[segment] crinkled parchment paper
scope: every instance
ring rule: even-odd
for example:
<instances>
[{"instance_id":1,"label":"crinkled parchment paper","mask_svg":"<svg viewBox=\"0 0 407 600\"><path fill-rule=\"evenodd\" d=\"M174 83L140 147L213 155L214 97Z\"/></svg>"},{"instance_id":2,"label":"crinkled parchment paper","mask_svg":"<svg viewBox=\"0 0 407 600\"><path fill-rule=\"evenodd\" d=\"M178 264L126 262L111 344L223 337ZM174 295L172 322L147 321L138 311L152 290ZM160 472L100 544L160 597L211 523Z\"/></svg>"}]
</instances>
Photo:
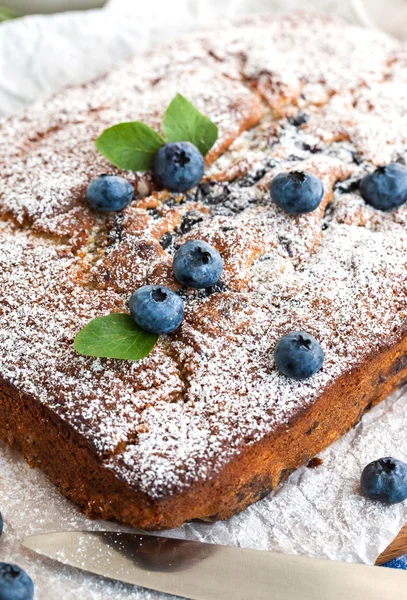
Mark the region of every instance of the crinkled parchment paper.
<instances>
[{"instance_id":1,"label":"crinkled parchment paper","mask_svg":"<svg viewBox=\"0 0 407 600\"><path fill-rule=\"evenodd\" d=\"M365 464L378 457L391 455L407 460L407 391L396 394L366 415L357 427L321 455L322 465L314 469L304 467L295 473L271 495L230 520L213 524L189 524L167 535L217 543L348 561L372 563L396 535L407 519L407 505L384 506L366 499L359 493L359 475ZM198 20L214 21L221 12L231 15L246 9L263 10L271 5L279 8L304 7L303 1L267 2L263 0L207 0L201 3L186 0L144 3L114 0L103 10L47 16L30 17L0 25L0 114L8 114L26 106L41 94L53 91L66 84L84 81L127 57L195 26ZM43 559L23 550L18 543L27 535L62 530L121 530L116 524L88 520L58 492L40 471L30 469L20 456L0 442L0 508L5 520L5 531L0 543L0 560L16 562L28 571L35 581L37 599L133 600L163 598L160 594L104 580ZM337 3L321 0L312 6L329 10ZM345 2L335 9L347 17Z\"/></svg>"}]
</instances>

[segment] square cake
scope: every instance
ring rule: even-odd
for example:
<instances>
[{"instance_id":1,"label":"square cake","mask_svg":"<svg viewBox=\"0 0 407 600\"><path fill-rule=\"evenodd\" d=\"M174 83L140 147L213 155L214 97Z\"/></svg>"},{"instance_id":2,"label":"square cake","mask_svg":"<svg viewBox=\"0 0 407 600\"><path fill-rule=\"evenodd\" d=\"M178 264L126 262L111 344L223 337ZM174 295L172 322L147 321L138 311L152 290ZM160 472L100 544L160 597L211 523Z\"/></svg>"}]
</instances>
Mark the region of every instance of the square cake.
<instances>
[{"instance_id":1,"label":"square cake","mask_svg":"<svg viewBox=\"0 0 407 600\"><path fill-rule=\"evenodd\" d=\"M293 471L353 427L368 410L407 380L407 205L385 212L368 205L360 195L359 180L377 167L407 160L407 56L399 43L381 33L359 29L329 17L298 13L248 18L183 38L131 61L88 84L63 91L0 123L0 437L23 454L30 464L41 468L67 497L88 514L146 529L173 528L190 519L225 519L269 493ZM163 335L147 358L137 361L85 357L74 352L75 334L95 316L127 311L131 293L144 284L158 284L179 290L171 268L174 252L188 239L206 241L218 250L225 264L219 284L204 290L184 289L185 319L175 334ZM123 121L142 121L158 130L165 107L178 91L219 127L219 139L206 157L206 175L199 186L178 195L158 188L151 173L120 172L98 153L93 142L105 128ZM306 330L319 341L326 357L320 371L303 382L288 378L276 369L273 350L284 333ZM294 170L307 171L322 180L325 195L315 211L300 215L287 214L271 201L269 187L274 176ZM86 189L92 179L101 173L120 174L133 184L137 197L118 214L97 213L86 202Z\"/></svg>"}]
</instances>

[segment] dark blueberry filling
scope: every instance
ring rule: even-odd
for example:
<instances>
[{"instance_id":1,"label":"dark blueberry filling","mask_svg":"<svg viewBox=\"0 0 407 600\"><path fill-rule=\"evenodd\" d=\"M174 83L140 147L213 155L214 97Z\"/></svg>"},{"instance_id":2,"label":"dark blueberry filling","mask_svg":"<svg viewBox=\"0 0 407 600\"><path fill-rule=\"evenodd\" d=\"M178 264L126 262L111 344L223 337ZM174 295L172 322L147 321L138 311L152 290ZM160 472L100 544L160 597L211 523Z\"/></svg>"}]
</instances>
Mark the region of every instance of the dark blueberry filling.
<instances>
[{"instance_id":1,"label":"dark blueberry filling","mask_svg":"<svg viewBox=\"0 0 407 600\"><path fill-rule=\"evenodd\" d=\"M188 211L183 217L181 223L177 229L178 232L183 235L188 233L198 224L202 222L204 218L203 214L199 211Z\"/></svg>"},{"instance_id":2,"label":"dark blueberry filling","mask_svg":"<svg viewBox=\"0 0 407 600\"><path fill-rule=\"evenodd\" d=\"M203 197L210 195L212 190L212 185L206 182L201 184L197 187L196 194L197 198L196 199L198 200L200 196L205 196Z\"/></svg>"},{"instance_id":3,"label":"dark blueberry filling","mask_svg":"<svg viewBox=\"0 0 407 600\"><path fill-rule=\"evenodd\" d=\"M309 116L307 113L299 111L295 116L291 117L288 119L289 123L296 127L299 127L305 124L309 120Z\"/></svg>"},{"instance_id":4,"label":"dark blueberry filling","mask_svg":"<svg viewBox=\"0 0 407 600\"><path fill-rule=\"evenodd\" d=\"M326 207L325 206L324 214L322 219L321 226L322 231L324 231L328 229L332 216L334 212L334 207L332 203L328 203Z\"/></svg>"},{"instance_id":5,"label":"dark blueberry filling","mask_svg":"<svg viewBox=\"0 0 407 600\"><path fill-rule=\"evenodd\" d=\"M200 291L199 294L200 297L208 297L215 293L225 292L227 288L225 283L219 280L216 284L205 289Z\"/></svg>"},{"instance_id":6,"label":"dark blueberry filling","mask_svg":"<svg viewBox=\"0 0 407 600\"><path fill-rule=\"evenodd\" d=\"M253 166L247 174L239 180L239 187L250 187L254 185L259 181L265 176L267 172L276 167L279 163L275 160L272 159L258 164Z\"/></svg>"},{"instance_id":7,"label":"dark blueberry filling","mask_svg":"<svg viewBox=\"0 0 407 600\"><path fill-rule=\"evenodd\" d=\"M307 143L308 142L303 142L302 146L303 150L308 151L312 154L314 154L321 153L323 149L319 146L316 144L312 145Z\"/></svg>"},{"instance_id":8,"label":"dark blueberry filling","mask_svg":"<svg viewBox=\"0 0 407 600\"><path fill-rule=\"evenodd\" d=\"M268 171L267 167L259 167L248 172L239 182L240 187L250 187L262 179Z\"/></svg>"},{"instance_id":9,"label":"dark blueberry filling","mask_svg":"<svg viewBox=\"0 0 407 600\"><path fill-rule=\"evenodd\" d=\"M336 191L342 194L346 194L354 192L358 190L360 183L360 179L353 176L343 181L337 182L334 186L334 192Z\"/></svg>"},{"instance_id":10,"label":"dark blueberry filling","mask_svg":"<svg viewBox=\"0 0 407 600\"><path fill-rule=\"evenodd\" d=\"M286 238L279 237L279 241L282 246L286 251L289 257L292 258L293 256L293 252L292 243L289 239L288 241Z\"/></svg>"},{"instance_id":11,"label":"dark blueberry filling","mask_svg":"<svg viewBox=\"0 0 407 600\"><path fill-rule=\"evenodd\" d=\"M109 234L109 240L111 244L119 244L122 242L124 234L123 219L124 219L123 215L118 215L114 220L113 226Z\"/></svg>"},{"instance_id":12,"label":"dark blueberry filling","mask_svg":"<svg viewBox=\"0 0 407 600\"><path fill-rule=\"evenodd\" d=\"M211 185L206 183L204 186L199 186L197 195L196 200L201 202L206 205L212 206L216 206L223 203L226 200L230 193L230 187L228 183L215 183Z\"/></svg>"},{"instance_id":13,"label":"dark blueberry filling","mask_svg":"<svg viewBox=\"0 0 407 600\"><path fill-rule=\"evenodd\" d=\"M170 251L174 249L175 239L176 238L175 233L171 232L166 232L160 239L160 244L163 249L163 250L167 250Z\"/></svg>"},{"instance_id":14,"label":"dark blueberry filling","mask_svg":"<svg viewBox=\"0 0 407 600\"><path fill-rule=\"evenodd\" d=\"M352 158L353 162L357 165L361 165L363 163L363 159L360 154L354 151L352 151Z\"/></svg>"},{"instance_id":15,"label":"dark blueberry filling","mask_svg":"<svg viewBox=\"0 0 407 600\"><path fill-rule=\"evenodd\" d=\"M147 208L146 210L152 218L156 220L161 218L161 216L160 211L156 208Z\"/></svg>"},{"instance_id":16,"label":"dark blueberry filling","mask_svg":"<svg viewBox=\"0 0 407 600\"><path fill-rule=\"evenodd\" d=\"M181 195L173 195L169 198L166 200L165 205L168 207L180 206L184 205L187 201L191 199L189 194L191 193L187 192ZM194 195L191 197L194 198Z\"/></svg>"},{"instance_id":17,"label":"dark blueberry filling","mask_svg":"<svg viewBox=\"0 0 407 600\"><path fill-rule=\"evenodd\" d=\"M221 293L227 291L227 286L223 281L219 280L216 284L207 288L199 290L189 290L186 288L180 288L175 292L187 303L191 299L197 299L195 298L203 299L208 297L216 293Z\"/></svg>"}]
</instances>

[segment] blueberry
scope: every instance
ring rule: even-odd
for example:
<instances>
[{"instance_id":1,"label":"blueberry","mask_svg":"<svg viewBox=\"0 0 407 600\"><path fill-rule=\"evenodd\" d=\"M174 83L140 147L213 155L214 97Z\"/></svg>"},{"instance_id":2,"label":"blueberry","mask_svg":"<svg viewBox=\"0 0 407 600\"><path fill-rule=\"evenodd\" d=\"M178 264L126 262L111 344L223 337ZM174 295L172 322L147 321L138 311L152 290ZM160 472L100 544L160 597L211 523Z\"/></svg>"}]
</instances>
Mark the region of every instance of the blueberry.
<instances>
[{"instance_id":1,"label":"blueberry","mask_svg":"<svg viewBox=\"0 0 407 600\"><path fill-rule=\"evenodd\" d=\"M324 194L324 190L322 182L316 177L310 174L296 171L285 173L281 173L274 177L270 186L270 191L271 199L283 210L292 214L305 214L313 211L319 206Z\"/></svg>"},{"instance_id":2,"label":"blueberry","mask_svg":"<svg viewBox=\"0 0 407 600\"><path fill-rule=\"evenodd\" d=\"M100 211L109 212L120 211L131 202L134 192L132 185L128 181L121 177L113 175L109 175L103 174L92 180L87 189L86 194L87 199L91 207Z\"/></svg>"},{"instance_id":3,"label":"blueberry","mask_svg":"<svg viewBox=\"0 0 407 600\"><path fill-rule=\"evenodd\" d=\"M184 313L184 304L182 299L175 293L166 287L158 285L147 285L140 288L133 293L129 302L130 313L137 324L144 330L150 332L159 334L172 332L179 327L183 319Z\"/></svg>"},{"instance_id":4,"label":"blueberry","mask_svg":"<svg viewBox=\"0 0 407 600\"><path fill-rule=\"evenodd\" d=\"M399 163L391 163L386 166L378 167L374 172L364 176L360 183L360 191L362 196L366 203L377 209L385 211L390 210L404 204L407 200L407 167Z\"/></svg>"},{"instance_id":5,"label":"blueberry","mask_svg":"<svg viewBox=\"0 0 407 600\"><path fill-rule=\"evenodd\" d=\"M364 494L368 497L392 504L398 503L407 499L407 464L399 460L390 457L386 457L372 462L365 467L361 476L361 487Z\"/></svg>"},{"instance_id":6,"label":"blueberry","mask_svg":"<svg viewBox=\"0 0 407 600\"><path fill-rule=\"evenodd\" d=\"M223 261L217 250L205 242L201 241L192 240L183 244L179 250L175 253L173 264L173 271L176 279L185 286L198 289L211 287L218 282L223 269Z\"/></svg>"},{"instance_id":7,"label":"blueberry","mask_svg":"<svg viewBox=\"0 0 407 600\"><path fill-rule=\"evenodd\" d=\"M382 567L399 569L406 570L407 570L407 555L403 555L399 557L391 560L381 565Z\"/></svg>"},{"instance_id":8,"label":"blueberry","mask_svg":"<svg viewBox=\"0 0 407 600\"><path fill-rule=\"evenodd\" d=\"M2 562L0 562L0 600L32 600L34 592L34 586L32 581L25 571L16 565Z\"/></svg>"},{"instance_id":9,"label":"blueberry","mask_svg":"<svg viewBox=\"0 0 407 600\"><path fill-rule=\"evenodd\" d=\"M2 535L3 529L3 519L1 513L0 514L0 536Z\"/></svg>"},{"instance_id":10,"label":"blueberry","mask_svg":"<svg viewBox=\"0 0 407 600\"><path fill-rule=\"evenodd\" d=\"M274 353L274 357L275 363L279 371L288 377L300 380L305 379L310 377L320 370L324 360L324 353L318 341L311 335L302 331L295 331L284 335L277 343Z\"/></svg>"},{"instance_id":11,"label":"blueberry","mask_svg":"<svg viewBox=\"0 0 407 600\"><path fill-rule=\"evenodd\" d=\"M204 160L199 150L191 142L176 142L163 145L155 154L154 163L154 175L159 184L171 191L178 192L184 192L199 184L203 176L204 170Z\"/></svg>"}]
</instances>

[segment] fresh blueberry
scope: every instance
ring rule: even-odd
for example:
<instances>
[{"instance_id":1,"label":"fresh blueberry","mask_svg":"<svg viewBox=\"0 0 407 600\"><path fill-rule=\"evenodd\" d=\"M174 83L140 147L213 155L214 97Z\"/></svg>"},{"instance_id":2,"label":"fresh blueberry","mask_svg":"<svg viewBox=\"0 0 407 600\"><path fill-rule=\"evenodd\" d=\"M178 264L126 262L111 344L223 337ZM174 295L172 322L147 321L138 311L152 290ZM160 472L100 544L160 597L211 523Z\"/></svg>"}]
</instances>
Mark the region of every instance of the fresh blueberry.
<instances>
[{"instance_id":1,"label":"fresh blueberry","mask_svg":"<svg viewBox=\"0 0 407 600\"><path fill-rule=\"evenodd\" d=\"M407 464L399 460L390 457L386 457L372 462L365 467L361 476L361 487L364 494L368 497L392 504L398 503L407 499Z\"/></svg>"},{"instance_id":2,"label":"fresh blueberry","mask_svg":"<svg viewBox=\"0 0 407 600\"><path fill-rule=\"evenodd\" d=\"M407 201L407 167L399 163L391 163L386 166L379 167L373 172L363 177L360 183L360 191L362 196L366 203L380 210L387 211L397 207L403 204Z\"/></svg>"},{"instance_id":3,"label":"fresh blueberry","mask_svg":"<svg viewBox=\"0 0 407 600\"><path fill-rule=\"evenodd\" d=\"M34 586L32 581L25 571L16 565L2 562L0 562L0 600L32 600L34 592Z\"/></svg>"},{"instance_id":4,"label":"fresh blueberry","mask_svg":"<svg viewBox=\"0 0 407 600\"><path fill-rule=\"evenodd\" d=\"M204 160L199 150L191 142L176 142L164 144L156 153L154 160L154 175L159 184L171 191L178 192L184 192L199 184L203 176L204 170Z\"/></svg>"},{"instance_id":5,"label":"fresh blueberry","mask_svg":"<svg viewBox=\"0 0 407 600\"><path fill-rule=\"evenodd\" d=\"M102 174L91 181L87 189L86 196L91 207L103 212L113 212L121 210L131 202L134 192L132 185L125 179L119 176Z\"/></svg>"},{"instance_id":6,"label":"fresh blueberry","mask_svg":"<svg viewBox=\"0 0 407 600\"><path fill-rule=\"evenodd\" d=\"M270 191L271 199L283 210L288 213L295 214L305 214L313 211L319 206L324 194L324 190L322 182L316 177L310 174L296 171L285 173L281 173L274 177L270 186Z\"/></svg>"},{"instance_id":7,"label":"fresh blueberry","mask_svg":"<svg viewBox=\"0 0 407 600\"><path fill-rule=\"evenodd\" d=\"M403 555L399 557L391 560L381 565L382 567L399 569L406 570L407 570L407 555Z\"/></svg>"},{"instance_id":8,"label":"fresh blueberry","mask_svg":"<svg viewBox=\"0 0 407 600\"><path fill-rule=\"evenodd\" d=\"M173 264L173 271L176 279L185 286L198 289L207 288L218 282L223 269L223 261L217 250L205 242L201 241L191 240L182 245L180 249L175 254Z\"/></svg>"},{"instance_id":9,"label":"fresh blueberry","mask_svg":"<svg viewBox=\"0 0 407 600\"><path fill-rule=\"evenodd\" d=\"M182 299L175 293L166 287L157 285L147 285L140 288L133 293L129 302L130 313L137 324L144 330L150 332L159 334L172 332L179 327L183 319L184 313L184 304Z\"/></svg>"},{"instance_id":10,"label":"fresh blueberry","mask_svg":"<svg viewBox=\"0 0 407 600\"><path fill-rule=\"evenodd\" d=\"M288 377L300 380L305 379L310 377L320 370L324 360L324 353L318 341L311 335L302 331L295 331L284 335L278 342L275 349L274 354L275 363L279 371Z\"/></svg>"}]
</instances>

